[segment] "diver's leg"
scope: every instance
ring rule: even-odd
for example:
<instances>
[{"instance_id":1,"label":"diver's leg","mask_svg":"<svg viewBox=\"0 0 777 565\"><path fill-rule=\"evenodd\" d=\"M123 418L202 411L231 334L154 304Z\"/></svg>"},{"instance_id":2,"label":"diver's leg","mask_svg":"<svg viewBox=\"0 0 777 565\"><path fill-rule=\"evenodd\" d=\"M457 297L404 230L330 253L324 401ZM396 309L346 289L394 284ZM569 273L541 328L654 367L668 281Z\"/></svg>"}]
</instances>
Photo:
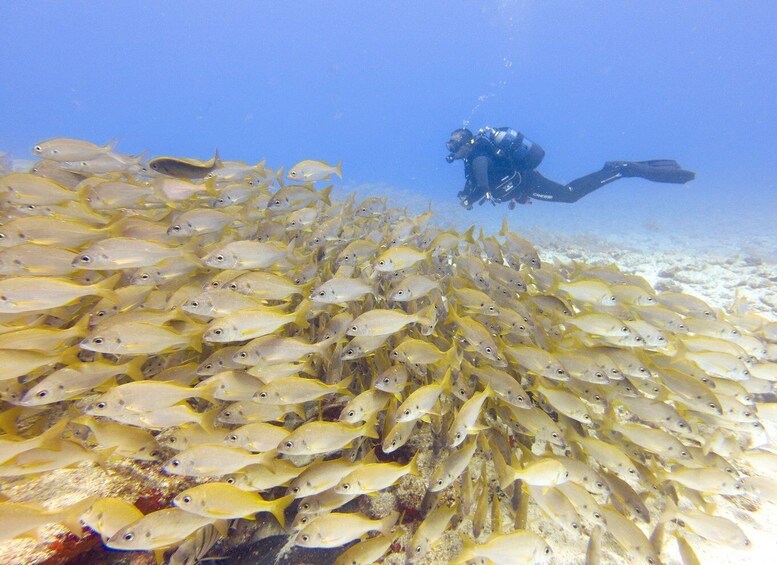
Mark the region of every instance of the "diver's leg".
<instances>
[{"instance_id":1,"label":"diver's leg","mask_svg":"<svg viewBox=\"0 0 777 565\"><path fill-rule=\"evenodd\" d=\"M537 171L532 169L524 174L524 181L523 192L529 196L539 200L568 203L573 203L594 190L620 177L620 174L602 170L573 181L567 185L563 185L546 178Z\"/></svg>"}]
</instances>

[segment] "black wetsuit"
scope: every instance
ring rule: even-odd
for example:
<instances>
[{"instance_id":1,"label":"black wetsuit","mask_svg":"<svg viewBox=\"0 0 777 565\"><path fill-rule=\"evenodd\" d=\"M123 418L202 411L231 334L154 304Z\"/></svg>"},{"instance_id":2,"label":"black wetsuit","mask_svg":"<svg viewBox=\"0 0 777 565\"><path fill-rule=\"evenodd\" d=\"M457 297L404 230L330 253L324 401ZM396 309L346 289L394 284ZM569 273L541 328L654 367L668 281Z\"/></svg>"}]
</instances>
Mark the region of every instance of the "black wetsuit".
<instances>
[{"instance_id":1,"label":"black wetsuit","mask_svg":"<svg viewBox=\"0 0 777 565\"><path fill-rule=\"evenodd\" d=\"M564 186L545 177L535 169L543 159L544 152L539 146L530 142L516 145L516 149L506 154L485 136L477 136L471 152L464 161L466 181L464 189L459 194L463 205L469 208L474 203L489 198L493 203L506 202L528 203L530 198L556 202L572 203L603 186L624 177L638 177L657 182L672 183L686 183L696 176L693 172L683 170L674 160L630 161L608 161L602 169L574 180ZM518 134L521 143L524 139L522 135Z\"/></svg>"}]
</instances>

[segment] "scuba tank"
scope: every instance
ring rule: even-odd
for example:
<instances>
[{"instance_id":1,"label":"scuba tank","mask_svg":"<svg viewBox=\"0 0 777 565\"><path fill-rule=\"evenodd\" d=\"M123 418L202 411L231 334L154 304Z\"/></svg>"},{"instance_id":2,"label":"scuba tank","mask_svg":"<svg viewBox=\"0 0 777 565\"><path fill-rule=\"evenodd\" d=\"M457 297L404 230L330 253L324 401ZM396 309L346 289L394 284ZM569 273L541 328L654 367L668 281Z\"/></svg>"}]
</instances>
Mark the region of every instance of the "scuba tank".
<instances>
[{"instance_id":1,"label":"scuba tank","mask_svg":"<svg viewBox=\"0 0 777 565\"><path fill-rule=\"evenodd\" d=\"M487 126L479 130L478 134L491 142L495 149L496 157L510 158L518 169L525 170L530 170L536 168L544 158L545 153L541 146L529 140L519 132L511 128L505 127L493 128Z\"/></svg>"}]
</instances>

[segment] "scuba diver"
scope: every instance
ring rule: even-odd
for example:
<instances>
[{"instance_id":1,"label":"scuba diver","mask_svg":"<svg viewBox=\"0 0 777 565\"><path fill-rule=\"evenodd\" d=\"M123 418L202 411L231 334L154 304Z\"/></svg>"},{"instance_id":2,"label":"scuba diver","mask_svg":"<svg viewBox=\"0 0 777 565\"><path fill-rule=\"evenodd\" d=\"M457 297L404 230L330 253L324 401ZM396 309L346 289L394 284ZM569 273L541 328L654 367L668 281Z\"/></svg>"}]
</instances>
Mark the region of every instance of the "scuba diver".
<instances>
[{"instance_id":1,"label":"scuba diver","mask_svg":"<svg viewBox=\"0 0 777 565\"><path fill-rule=\"evenodd\" d=\"M481 204L488 200L493 204L508 202L511 210L517 203L529 204L532 198L548 201L572 203L603 186L624 177L638 177L657 182L683 184L695 178L695 172L683 170L675 160L623 161L610 161L600 170L574 180L563 185L546 178L536 170L546 154L543 149L515 130L506 127L496 128L484 127L475 136L470 130L463 128L453 131L446 146L450 153L445 159L450 163L459 159L464 159L466 181L464 189L458 193L462 206L471 209L475 201Z\"/></svg>"}]
</instances>

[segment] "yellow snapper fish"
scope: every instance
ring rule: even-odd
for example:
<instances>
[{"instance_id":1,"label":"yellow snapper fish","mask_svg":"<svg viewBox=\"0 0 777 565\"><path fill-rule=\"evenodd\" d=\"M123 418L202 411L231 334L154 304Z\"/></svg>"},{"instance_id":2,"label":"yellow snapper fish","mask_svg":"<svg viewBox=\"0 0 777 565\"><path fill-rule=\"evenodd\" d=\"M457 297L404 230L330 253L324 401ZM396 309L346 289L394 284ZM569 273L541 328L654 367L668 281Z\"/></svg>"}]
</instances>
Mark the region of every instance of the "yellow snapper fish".
<instances>
[{"instance_id":1,"label":"yellow snapper fish","mask_svg":"<svg viewBox=\"0 0 777 565\"><path fill-rule=\"evenodd\" d=\"M428 514L424 520L420 523L415 532L411 541L406 550L406 557L409 563L416 565L420 565L428 552L433 548L435 544L443 535L450 521L456 513L456 509L441 505Z\"/></svg>"},{"instance_id":2,"label":"yellow snapper fish","mask_svg":"<svg viewBox=\"0 0 777 565\"><path fill-rule=\"evenodd\" d=\"M289 171L286 178L290 180L309 182L313 182L327 179L334 174L342 179L342 160L333 166L322 161L310 160L304 160L294 165Z\"/></svg>"},{"instance_id":3,"label":"yellow snapper fish","mask_svg":"<svg viewBox=\"0 0 777 565\"><path fill-rule=\"evenodd\" d=\"M90 246L78 254L73 261L73 266L82 269L108 270L144 267L154 265L164 260L188 255L192 260L198 261L188 248L166 246L155 242L125 237L117 237L103 240Z\"/></svg>"},{"instance_id":4,"label":"yellow snapper fish","mask_svg":"<svg viewBox=\"0 0 777 565\"><path fill-rule=\"evenodd\" d=\"M263 307L262 302L252 297L237 293L227 289L211 289L200 294L183 304L181 308L188 313L210 318L225 316L241 310L249 310Z\"/></svg>"},{"instance_id":5,"label":"yellow snapper fish","mask_svg":"<svg viewBox=\"0 0 777 565\"><path fill-rule=\"evenodd\" d=\"M112 235L116 230L116 226L108 226L104 228L97 227L85 222L56 217L35 216L17 218L7 223L0 228L0 247L8 247L28 243L45 246L51 246L65 248L75 248L93 240Z\"/></svg>"},{"instance_id":6,"label":"yellow snapper fish","mask_svg":"<svg viewBox=\"0 0 777 565\"><path fill-rule=\"evenodd\" d=\"M389 273L403 270L408 268L423 260L428 260L429 256L429 252L422 252L410 247L404 246L395 246L390 248L379 256L374 265L375 271Z\"/></svg>"},{"instance_id":7,"label":"yellow snapper fish","mask_svg":"<svg viewBox=\"0 0 777 565\"><path fill-rule=\"evenodd\" d=\"M295 539L295 544L303 547L324 548L339 547L372 531L380 531L383 535L388 536L399 518L399 512L394 512L379 520L372 520L360 514L352 513L340 513L334 512L316 518L301 530Z\"/></svg>"},{"instance_id":8,"label":"yellow snapper fish","mask_svg":"<svg viewBox=\"0 0 777 565\"><path fill-rule=\"evenodd\" d=\"M247 273L242 273L226 285L226 289L242 294L251 296L258 299L281 300L296 294L303 294L306 289L306 285L297 285L288 278L283 276L268 272L251 271Z\"/></svg>"},{"instance_id":9,"label":"yellow snapper fish","mask_svg":"<svg viewBox=\"0 0 777 565\"><path fill-rule=\"evenodd\" d=\"M0 541L6 541L24 535L36 536L35 532L44 525L52 523L61 523L72 532L78 535L82 530L79 520L82 513L88 509L96 497L90 497L65 507L51 510L35 503L0 502Z\"/></svg>"},{"instance_id":10,"label":"yellow snapper fish","mask_svg":"<svg viewBox=\"0 0 777 565\"><path fill-rule=\"evenodd\" d=\"M68 418L64 417L58 422L37 436L27 439L11 437L7 434L0 436L0 463L4 463L9 460L26 451L39 448L47 445L51 445L56 448L58 444L58 441L67 426Z\"/></svg>"},{"instance_id":11,"label":"yellow snapper fish","mask_svg":"<svg viewBox=\"0 0 777 565\"><path fill-rule=\"evenodd\" d=\"M83 524L99 534L104 543L119 530L143 517L143 513L133 504L120 498L111 497L97 499L80 517Z\"/></svg>"},{"instance_id":12,"label":"yellow snapper fish","mask_svg":"<svg viewBox=\"0 0 777 565\"><path fill-rule=\"evenodd\" d=\"M112 549L131 551L156 550L174 545L182 541L197 530L216 521L216 519L199 515L176 508L168 508L152 512L121 528L107 540L106 546Z\"/></svg>"},{"instance_id":13,"label":"yellow snapper fish","mask_svg":"<svg viewBox=\"0 0 777 565\"><path fill-rule=\"evenodd\" d=\"M267 203L266 208L270 213L276 213L289 212L306 207L320 201L328 205L331 204L329 197L332 189L332 185L320 191L318 191L303 185L287 185L272 195Z\"/></svg>"},{"instance_id":14,"label":"yellow snapper fish","mask_svg":"<svg viewBox=\"0 0 777 565\"><path fill-rule=\"evenodd\" d=\"M222 317L218 318L211 322L202 337L205 341L221 343L249 340L270 334L289 323L294 323L303 328L308 327L306 316L309 309L310 302L304 302L298 306L297 310L287 314L275 309L269 308L237 311Z\"/></svg>"},{"instance_id":15,"label":"yellow snapper fish","mask_svg":"<svg viewBox=\"0 0 777 565\"><path fill-rule=\"evenodd\" d=\"M483 405L487 399L493 396L493 390L488 383L484 390L474 395L465 402L457 413L447 433L447 442L450 447L456 447L462 443L468 435L479 432L481 430L487 428L487 426L477 425Z\"/></svg>"},{"instance_id":16,"label":"yellow snapper fish","mask_svg":"<svg viewBox=\"0 0 777 565\"><path fill-rule=\"evenodd\" d=\"M289 434L289 430L283 427L263 422L249 423L229 432L224 439L224 443L230 446L242 448L255 453L265 452L275 448L281 440Z\"/></svg>"},{"instance_id":17,"label":"yellow snapper fish","mask_svg":"<svg viewBox=\"0 0 777 565\"><path fill-rule=\"evenodd\" d=\"M428 317L428 311L417 314L406 314L403 310L374 309L363 313L355 318L351 323L346 333L350 336L366 336L389 335L398 332L407 325L413 323L418 323L428 326L431 322Z\"/></svg>"},{"instance_id":18,"label":"yellow snapper fish","mask_svg":"<svg viewBox=\"0 0 777 565\"><path fill-rule=\"evenodd\" d=\"M446 393L450 392L451 384L451 370L448 368L442 380L431 384L420 387L413 391L402 403L397 409L397 414L396 419L397 423L408 422L416 420L423 417L432 411L442 393Z\"/></svg>"},{"instance_id":19,"label":"yellow snapper fish","mask_svg":"<svg viewBox=\"0 0 777 565\"><path fill-rule=\"evenodd\" d=\"M335 561L335 565L371 565L376 562L386 553L393 543L393 538L382 535L380 535L360 542L349 548L338 557Z\"/></svg>"},{"instance_id":20,"label":"yellow snapper fish","mask_svg":"<svg viewBox=\"0 0 777 565\"><path fill-rule=\"evenodd\" d=\"M749 549L752 545L740 527L729 519L696 511L684 511L679 509L670 498L663 513L659 518L659 523L676 520L681 521L684 526L704 539L729 546L740 550Z\"/></svg>"},{"instance_id":21,"label":"yellow snapper fish","mask_svg":"<svg viewBox=\"0 0 777 565\"><path fill-rule=\"evenodd\" d=\"M528 485L542 487L555 487L567 482L569 479L569 472L562 462L556 459L550 458L543 458L527 463L524 467L507 466L505 476L501 482L503 489L517 480L522 480Z\"/></svg>"},{"instance_id":22,"label":"yellow snapper fish","mask_svg":"<svg viewBox=\"0 0 777 565\"><path fill-rule=\"evenodd\" d=\"M114 138L104 146L99 146L87 141L65 138L54 138L37 143L33 149L33 154L41 158L59 162L88 160L100 157L111 152L117 143Z\"/></svg>"},{"instance_id":23,"label":"yellow snapper fish","mask_svg":"<svg viewBox=\"0 0 777 565\"><path fill-rule=\"evenodd\" d=\"M277 404L296 404L317 399L329 394L343 394L350 395L348 388L352 380L352 375L332 385L327 385L317 379L303 378L293 376L276 380L261 387L253 396L253 400L258 403Z\"/></svg>"},{"instance_id":24,"label":"yellow snapper fish","mask_svg":"<svg viewBox=\"0 0 777 565\"><path fill-rule=\"evenodd\" d=\"M266 384L279 378L294 376L298 373L307 369L304 359L311 355L323 355L330 343L322 342L310 344L297 338L285 337L274 334L268 334L254 339L238 349L232 356L232 361L244 365L252 365L248 372L257 377Z\"/></svg>"},{"instance_id":25,"label":"yellow snapper fish","mask_svg":"<svg viewBox=\"0 0 777 565\"><path fill-rule=\"evenodd\" d=\"M213 209L193 209L185 212L175 219L167 231L167 235L174 237L189 237L222 231L224 227L232 223L234 219L232 215Z\"/></svg>"},{"instance_id":26,"label":"yellow snapper fish","mask_svg":"<svg viewBox=\"0 0 777 565\"><path fill-rule=\"evenodd\" d=\"M0 274L7 276L56 276L69 275L77 270L71 265L76 254L68 250L54 247L31 244L23 244L0 250Z\"/></svg>"},{"instance_id":27,"label":"yellow snapper fish","mask_svg":"<svg viewBox=\"0 0 777 565\"><path fill-rule=\"evenodd\" d=\"M75 284L68 279L49 277L13 277L0 281L0 313L15 313L45 310L69 304L83 297L96 295L106 298L116 297L113 289L120 278L119 274L91 285L85 285Z\"/></svg>"},{"instance_id":28,"label":"yellow snapper fish","mask_svg":"<svg viewBox=\"0 0 777 565\"><path fill-rule=\"evenodd\" d=\"M177 495L173 500L173 504L183 510L206 517L217 519L230 519L248 517L260 512L271 512L281 525L285 527L284 511L295 498L289 495L278 499L269 501L264 499L257 493L249 493L229 484L222 482L216 482L199 485L185 490Z\"/></svg>"},{"instance_id":29,"label":"yellow snapper fish","mask_svg":"<svg viewBox=\"0 0 777 565\"><path fill-rule=\"evenodd\" d=\"M431 481L429 489L432 492L438 492L443 490L452 484L465 470L470 463L477 448L477 439L473 438L468 440L457 450L451 454L441 463L436 468L431 477Z\"/></svg>"},{"instance_id":30,"label":"yellow snapper fish","mask_svg":"<svg viewBox=\"0 0 777 565\"><path fill-rule=\"evenodd\" d=\"M649 540L638 526L633 522L625 518L611 507L607 506L601 506L602 513L607 523L609 533L613 536L616 541L627 553L635 558L638 557L641 563L646 563L650 565L659 565L661 562L655 550Z\"/></svg>"},{"instance_id":31,"label":"yellow snapper fish","mask_svg":"<svg viewBox=\"0 0 777 565\"><path fill-rule=\"evenodd\" d=\"M101 353L138 355L143 354L152 354L189 348L201 351L202 330L196 327L185 333L180 333L166 327L140 322L129 322L121 324L116 324L104 329L98 327L93 334L80 342L80 348Z\"/></svg>"},{"instance_id":32,"label":"yellow snapper fish","mask_svg":"<svg viewBox=\"0 0 777 565\"><path fill-rule=\"evenodd\" d=\"M375 290L372 285L357 278L334 277L315 288L309 298L314 302L325 304L337 304L360 300L364 295L369 294L375 295Z\"/></svg>"},{"instance_id":33,"label":"yellow snapper fish","mask_svg":"<svg viewBox=\"0 0 777 565\"><path fill-rule=\"evenodd\" d=\"M112 388L100 396L87 407L87 413L99 416L106 416L115 414L126 410L138 412L148 412L166 407L172 406L188 398L200 398L211 399L218 382L208 381L196 387L184 386L176 383L145 380L140 380L123 384Z\"/></svg>"},{"instance_id":34,"label":"yellow snapper fish","mask_svg":"<svg viewBox=\"0 0 777 565\"><path fill-rule=\"evenodd\" d=\"M529 563L537 564L549 561L552 555L552 551L550 547L541 537L534 533L526 530L517 530L509 534L496 533L491 535L487 541L481 544L476 543L467 537L463 537L463 547L461 552L453 563L457 565L463 564L475 559L483 560L504 565L516 565Z\"/></svg>"},{"instance_id":35,"label":"yellow snapper fish","mask_svg":"<svg viewBox=\"0 0 777 565\"><path fill-rule=\"evenodd\" d=\"M0 177L0 197L13 205L31 204L36 205L55 205L78 199L78 193L58 184L54 181L28 173L13 173Z\"/></svg>"},{"instance_id":36,"label":"yellow snapper fish","mask_svg":"<svg viewBox=\"0 0 777 565\"><path fill-rule=\"evenodd\" d=\"M368 494L380 491L393 485L403 477L409 474L419 475L416 461L418 456L418 451L411 461L404 466L394 463L370 463L361 465L346 476L333 488L335 492L341 494Z\"/></svg>"},{"instance_id":37,"label":"yellow snapper fish","mask_svg":"<svg viewBox=\"0 0 777 565\"><path fill-rule=\"evenodd\" d=\"M379 436L375 430L375 421L373 417L360 426L355 426L338 422L314 421L303 424L288 435L277 447L277 452L288 455L311 455L332 452L343 448L359 437L366 436L377 440Z\"/></svg>"},{"instance_id":38,"label":"yellow snapper fish","mask_svg":"<svg viewBox=\"0 0 777 565\"><path fill-rule=\"evenodd\" d=\"M253 454L243 449L217 444L200 444L179 452L175 455L163 466L163 470L170 474L199 477L220 476L236 472L250 465L267 463L275 455L273 451L259 454Z\"/></svg>"},{"instance_id":39,"label":"yellow snapper fish","mask_svg":"<svg viewBox=\"0 0 777 565\"><path fill-rule=\"evenodd\" d=\"M291 481L288 492L298 498L306 497L326 491L337 485L342 478L360 466L363 462L353 462L343 458L337 459L319 460L304 469Z\"/></svg>"},{"instance_id":40,"label":"yellow snapper fish","mask_svg":"<svg viewBox=\"0 0 777 565\"><path fill-rule=\"evenodd\" d=\"M240 240L228 243L209 253L202 258L202 263L207 266L219 269L245 270L254 269L265 269L288 259L290 251L289 246L276 242L265 242L249 240Z\"/></svg>"}]
</instances>

